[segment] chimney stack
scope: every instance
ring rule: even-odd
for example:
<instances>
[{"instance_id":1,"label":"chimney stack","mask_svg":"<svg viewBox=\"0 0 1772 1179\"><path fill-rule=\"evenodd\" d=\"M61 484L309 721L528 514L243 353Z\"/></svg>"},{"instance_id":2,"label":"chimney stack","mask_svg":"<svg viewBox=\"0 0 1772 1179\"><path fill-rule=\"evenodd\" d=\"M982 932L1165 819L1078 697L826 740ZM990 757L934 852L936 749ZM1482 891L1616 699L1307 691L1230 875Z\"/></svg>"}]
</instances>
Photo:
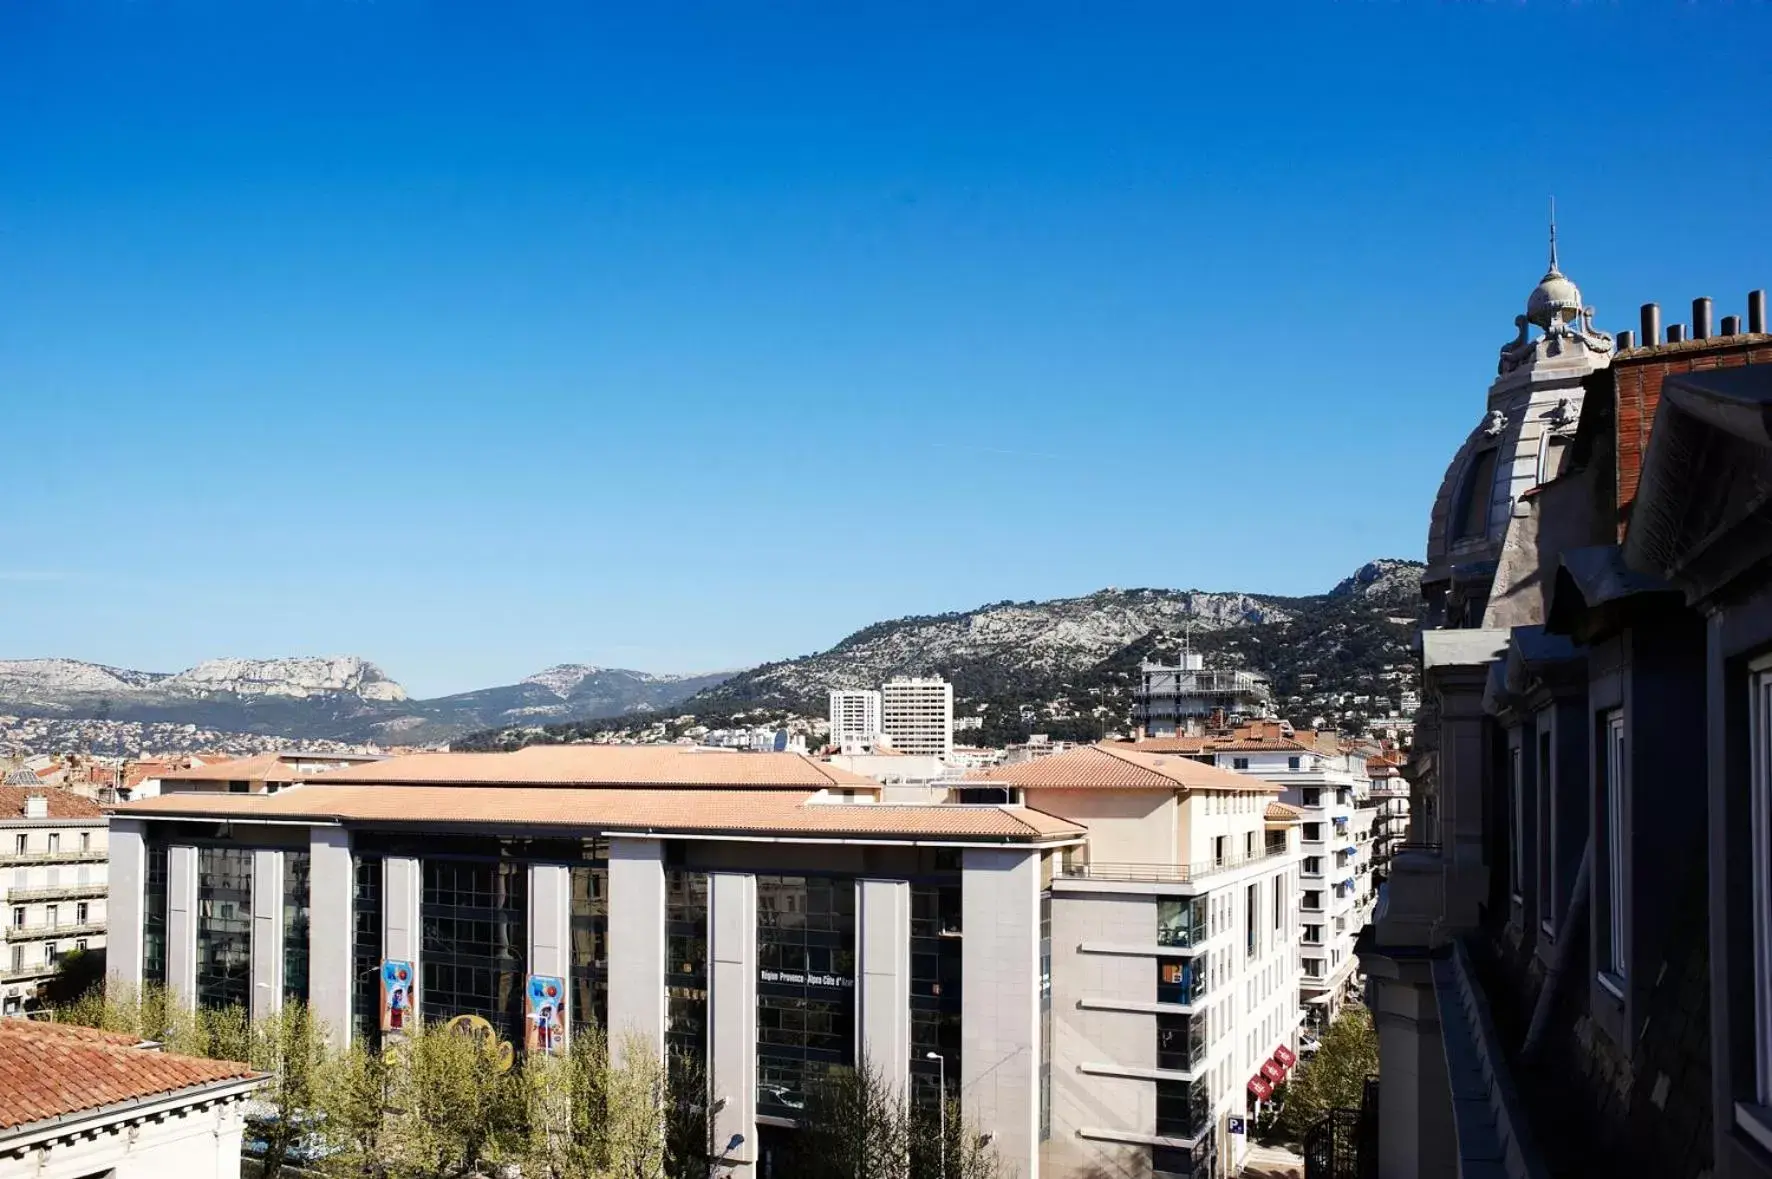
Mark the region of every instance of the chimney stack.
<instances>
[{"instance_id":1,"label":"chimney stack","mask_svg":"<svg viewBox=\"0 0 1772 1179\"><path fill-rule=\"evenodd\" d=\"M1628 329L1620 332L1617 338L1617 351L1629 351L1635 347L1634 333Z\"/></svg>"},{"instance_id":2,"label":"chimney stack","mask_svg":"<svg viewBox=\"0 0 1772 1179\"><path fill-rule=\"evenodd\" d=\"M48 819L48 799L46 794L39 792L32 792L25 798L24 818L29 819Z\"/></svg>"},{"instance_id":3,"label":"chimney stack","mask_svg":"<svg viewBox=\"0 0 1772 1179\"><path fill-rule=\"evenodd\" d=\"M1724 316L1721 321L1720 334L1724 336L1731 336L1740 334L1740 319L1736 316Z\"/></svg>"},{"instance_id":4,"label":"chimney stack","mask_svg":"<svg viewBox=\"0 0 1772 1179\"><path fill-rule=\"evenodd\" d=\"M1648 303L1642 305L1640 313L1641 336L1644 346L1652 348L1661 338L1660 310L1658 304Z\"/></svg>"},{"instance_id":5,"label":"chimney stack","mask_svg":"<svg viewBox=\"0 0 1772 1179\"><path fill-rule=\"evenodd\" d=\"M1685 341L1685 324L1669 324L1666 329L1666 342L1670 344L1679 343Z\"/></svg>"},{"instance_id":6,"label":"chimney stack","mask_svg":"<svg viewBox=\"0 0 1772 1179\"><path fill-rule=\"evenodd\" d=\"M1713 301L1708 297L1700 297L1693 300L1692 307L1692 337L1697 340L1705 340L1711 336Z\"/></svg>"},{"instance_id":7,"label":"chimney stack","mask_svg":"<svg viewBox=\"0 0 1772 1179\"><path fill-rule=\"evenodd\" d=\"M1763 288L1749 293L1748 299L1747 332L1757 334L1767 332L1766 307L1766 293Z\"/></svg>"}]
</instances>

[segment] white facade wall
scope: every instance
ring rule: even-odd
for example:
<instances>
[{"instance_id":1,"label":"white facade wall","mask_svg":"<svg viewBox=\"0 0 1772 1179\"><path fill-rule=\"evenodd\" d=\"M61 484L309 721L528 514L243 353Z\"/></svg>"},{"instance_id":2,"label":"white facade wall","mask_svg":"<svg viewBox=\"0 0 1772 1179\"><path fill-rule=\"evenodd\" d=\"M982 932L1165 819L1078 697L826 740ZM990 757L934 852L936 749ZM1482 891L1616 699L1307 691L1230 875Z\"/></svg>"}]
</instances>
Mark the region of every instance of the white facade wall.
<instances>
[{"instance_id":1,"label":"white facade wall","mask_svg":"<svg viewBox=\"0 0 1772 1179\"><path fill-rule=\"evenodd\" d=\"M246 1104L241 1092L251 1086L235 1085L226 1100L196 1100L178 1095L144 1101L126 1113L69 1118L53 1131L30 1132L29 1128L0 1136L0 1179L85 1179L94 1175L113 1179L239 1179ZM12 1152L22 1150L22 1157L12 1157Z\"/></svg>"},{"instance_id":2,"label":"white facade wall","mask_svg":"<svg viewBox=\"0 0 1772 1179\"><path fill-rule=\"evenodd\" d=\"M1039 973L1041 853L1025 848L966 848L963 854L962 912L963 944L961 1103L981 1132L990 1133L1007 1170L1026 1179L1040 1179L1039 1154L1040 1070L1040 1012Z\"/></svg>"},{"instance_id":3,"label":"white facade wall","mask_svg":"<svg viewBox=\"0 0 1772 1179\"><path fill-rule=\"evenodd\" d=\"M75 950L105 948L107 931L109 830L104 820L13 819L0 823L0 1011L18 1013L33 1001L38 986L54 974L56 957Z\"/></svg>"},{"instance_id":4,"label":"white facade wall","mask_svg":"<svg viewBox=\"0 0 1772 1179\"><path fill-rule=\"evenodd\" d=\"M881 731L891 741L894 748L910 754L930 754L945 758L951 755L953 746L953 686L944 680L913 678L888 681L881 690Z\"/></svg>"},{"instance_id":5,"label":"white facade wall","mask_svg":"<svg viewBox=\"0 0 1772 1179\"><path fill-rule=\"evenodd\" d=\"M829 694L829 744L841 750L845 741L872 742L881 734L882 699L881 692L869 690L832 690Z\"/></svg>"}]
</instances>

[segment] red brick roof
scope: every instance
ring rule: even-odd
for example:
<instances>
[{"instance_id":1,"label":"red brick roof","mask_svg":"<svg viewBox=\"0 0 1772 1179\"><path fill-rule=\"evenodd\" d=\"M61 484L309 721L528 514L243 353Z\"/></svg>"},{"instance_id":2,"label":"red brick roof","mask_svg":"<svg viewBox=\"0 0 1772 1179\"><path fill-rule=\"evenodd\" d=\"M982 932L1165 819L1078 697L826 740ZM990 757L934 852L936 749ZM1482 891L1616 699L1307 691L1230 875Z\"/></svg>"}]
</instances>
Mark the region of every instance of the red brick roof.
<instances>
[{"instance_id":1,"label":"red brick roof","mask_svg":"<svg viewBox=\"0 0 1772 1179\"><path fill-rule=\"evenodd\" d=\"M1301 821L1304 813L1299 809L1283 803L1274 801L1267 804L1264 817L1267 822L1286 822Z\"/></svg>"},{"instance_id":2,"label":"red brick roof","mask_svg":"<svg viewBox=\"0 0 1772 1179\"><path fill-rule=\"evenodd\" d=\"M25 813L25 799L32 794L42 793L48 799L48 817L54 819L101 819L104 813L97 803L73 792L59 787L28 787L0 786L0 820L21 818Z\"/></svg>"},{"instance_id":3,"label":"red brick roof","mask_svg":"<svg viewBox=\"0 0 1772 1179\"><path fill-rule=\"evenodd\" d=\"M998 767L968 775L968 779L1006 783L1030 789L1215 790L1279 794L1282 787L1253 776L1222 769L1184 757L1148 751L1130 743L1108 742L1079 748L1014 765Z\"/></svg>"},{"instance_id":4,"label":"red brick roof","mask_svg":"<svg viewBox=\"0 0 1772 1179\"><path fill-rule=\"evenodd\" d=\"M14 1018L0 1019L0 1132L54 1118L232 1080L249 1080L257 1074L246 1064L189 1057L137 1047L137 1038L72 1026Z\"/></svg>"}]
</instances>

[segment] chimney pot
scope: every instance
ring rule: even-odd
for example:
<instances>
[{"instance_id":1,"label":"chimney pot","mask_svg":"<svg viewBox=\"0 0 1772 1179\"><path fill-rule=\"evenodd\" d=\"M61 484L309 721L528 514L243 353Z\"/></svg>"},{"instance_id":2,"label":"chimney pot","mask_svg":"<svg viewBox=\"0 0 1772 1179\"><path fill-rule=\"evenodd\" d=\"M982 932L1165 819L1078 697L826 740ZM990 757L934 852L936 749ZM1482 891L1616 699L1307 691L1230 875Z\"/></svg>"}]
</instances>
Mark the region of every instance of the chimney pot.
<instances>
[{"instance_id":1,"label":"chimney pot","mask_svg":"<svg viewBox=\"0 0 1772 1179\"><path fill-rule=\"evenodd\" d=\"M1641 306L1640 317L1641 337L1645 346L1652 346L1661 339L1660 307L1654 303L1646 303Z\"/></svg>"},{"instance_id":2,"label":"chimney pot","mask_svg":"<svg viewBox=\"0 0 1772 1179\"><path fill-rule=\"evenodd\" d=\"M1635 345L1634 333L1629 330L1624 330L1619 333L1617 340L1617 350L1622 352L1633 349Z\"/></svg>"},{"instance_id":3,"label":"chimney pot","mask_svg":"<svg viewBox=\"0 0 1772 1179\"><path fill-rule=\"evenodd\" d=\"M1766 308L1766 290L1761 289L1750 292L1748 299L1747 332L1756 334L1765 333L1767 329Z\"/></svg>"},{"instance_id":4,"label":"chimney pot","mask_svg":"<svg viewBox=\"0 0 1772 1179\"><path fill-rule=\"evenodd\" d=\"M1666 330L1666 343L1682 343L1685 339L1685 324L1669 324Z\"/></svg>"},{"instance_id":5,"label":"chimney pot","mask_svg":"<svg viewBox=\"0 0 1772 1179\"><path fill-rule=\"evenodd\" d=\"M1736 316L1726 316L1721 319L1720 334L1724 336L1731 336L1740 334L1740 318Z\"/></svg>"},{"instance_id":6,"label":"chimney pot","mask_svg":"<svg viewBox=\"0 0 1772 1179\"><path fill-rule=\"evenodd\" d=\"M1692 337L1697 340L1707 339L1711 336L1712 318L1712 300L1708 297L1694 298L1692 305Z\"/></svg>"}]
</instances>

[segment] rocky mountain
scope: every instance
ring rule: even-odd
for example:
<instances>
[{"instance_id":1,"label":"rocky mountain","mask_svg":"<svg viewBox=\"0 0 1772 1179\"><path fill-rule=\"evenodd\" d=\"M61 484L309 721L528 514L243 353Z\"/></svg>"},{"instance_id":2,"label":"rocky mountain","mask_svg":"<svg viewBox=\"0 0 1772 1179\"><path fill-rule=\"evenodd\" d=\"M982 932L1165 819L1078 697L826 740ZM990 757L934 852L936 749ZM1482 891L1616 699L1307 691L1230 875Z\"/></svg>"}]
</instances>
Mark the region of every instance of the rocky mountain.
<instances>
[{"instance_id":1,"label":"rocky mountain","mask_svg":"<svg viewBox=\"0 0 1772 1179\"><path fill-rule=\"evenodd\" d=\"M1080 740L1128 726L1140 660L1172 657L1185 645L1206 655L1209 666L1248 667L1270 676L1283 715L1303 726L1318 718L1355 728L1396 708L1415 682L1409 642L1420 608L1420 563L1381 559L1363 566L1326 593L1302 597L1164 589L1106 589L1081 597L1039 602L1000 602L961 612L903 618L867 626L820 653L744 671L681 702L678 712L710 726L759 715L823 716L831 688L874 687L895 675L939 675L955 684L956 716L973 725L961 739L1001 744L1037 731ZM578 740L611 727L571 723L473 735L465 740L477 748L535 739Z\"/></svg>"},{"instance_id":2,"label":"rocky mountain","mask_svg":"<svg viewBox=\"0 0 1772 1179\"><path fill-rule=\"evenodd\" d=\"M723 679L724 675L678 676L582 665L559 665L518 683L426 700L415 700L375 664L355 656L209 660L178 673L145 672L63 659L0 661L0 741L34 752L37 745L74 740L92 746L140 744L145 735L183 732L226 734L234 741L261 735L290 741L428 745L446 742L465 733L497 725L550 723L669 707Z\"/></svg>"}]
</instances>

